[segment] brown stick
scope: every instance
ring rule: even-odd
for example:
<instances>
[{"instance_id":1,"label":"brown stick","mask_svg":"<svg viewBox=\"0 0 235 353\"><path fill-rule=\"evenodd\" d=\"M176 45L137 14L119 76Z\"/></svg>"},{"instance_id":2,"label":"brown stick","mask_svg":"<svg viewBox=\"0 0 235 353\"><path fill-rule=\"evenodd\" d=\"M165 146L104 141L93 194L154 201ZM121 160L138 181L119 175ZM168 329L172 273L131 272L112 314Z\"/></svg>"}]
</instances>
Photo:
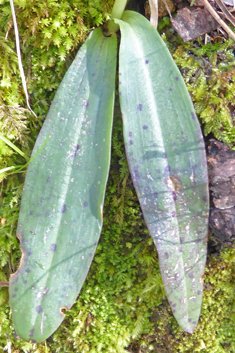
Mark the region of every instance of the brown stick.
<instances>
[{"instance_id":1,"label":"brown stick","mask_svg":"<svg viewBox=\"0 0 235 353\"><path fill-rule=\"evenodd\" d=\"M9 287L9 282L5 281L0 281L0 287Z\"/></svg>"},{"instance_id":2,"label":"brown stick","mask_svg":"<svg viewBox=\"0 0 235 353\"><path fill-rule=\"evenodd\" d=\"M207 9L219 24L227 33L227 34L231 36L231 37L235 42L235 34L226 24L219 16L217 13L209 3L207 0L203 0L205 8Z\"/></svg>"},{"instance_id":3,"label":"brown stick","mask_svg":"<svg viewBox=\"0 0 235 353\"><path fill-rule=\"evenodd\" d=\"M221 0L215 0L217 4L223 12L227 19L231 22L234 27L235 27L235 17L231 14L227 8Z\"/></svg>"},{"instance_id":4,"label":"brown stick","mask_svg":"<svg viewBox=\"0 0 235 353\"><path fill-rule=\"evenodd\" d=\"M158 24L158 0L149 0L150 10L151 15L150 16L150 21L152 25L156 28L157 28Z\"/></svg>"}]
</instances>

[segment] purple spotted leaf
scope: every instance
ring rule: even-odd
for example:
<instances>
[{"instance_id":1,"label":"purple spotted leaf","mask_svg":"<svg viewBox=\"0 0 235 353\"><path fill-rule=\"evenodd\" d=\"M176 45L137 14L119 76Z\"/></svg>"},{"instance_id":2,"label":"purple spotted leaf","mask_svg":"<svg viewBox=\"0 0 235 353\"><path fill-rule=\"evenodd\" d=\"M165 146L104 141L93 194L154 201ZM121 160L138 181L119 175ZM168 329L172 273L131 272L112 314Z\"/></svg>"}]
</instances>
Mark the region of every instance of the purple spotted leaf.
<instances>
[{"instance_id":1,"label":"purple spotted leaf","mask_svg":"<svg viewBox=\"0 0 235 353\"><path fill-rule=\"evenodd\" d=\"M132 178L148 228L158 250L160 269L166 292L173 313L180 326L186 331L192 333L196 326L200 315L203 289L203 276L207 252L208 194L208 183L204 142L194 108L182 77L165 44L153 26L142 15L129 11L125 11L121 21L117 19L121 32L121 39L119 57L119 77L121 82L119 86L120 102L123 120L125 147Z\"/></svg>"},{"instance_id":2,"label":"purple spotted leaf","mask_svg":"<svg viewBox=\"0 0 235 353\"><path fill-rule=\"evenodd\" d=\"M101 233L103 204L110 163L111 141L115 85L117 42L116 36L104 37L101 29L96 29L81 48L59 87L33 150L34 156L47 138L51 136L41 151L31 162L27 172L17 231L21 243L22 257L20 267L16 273L11 276L9 291L13 321L16 332L22 339L40 342L49 337L57 328L65 317L63 310L71 307L75 301L87 275Z\"/></svg>"}]
</instances>

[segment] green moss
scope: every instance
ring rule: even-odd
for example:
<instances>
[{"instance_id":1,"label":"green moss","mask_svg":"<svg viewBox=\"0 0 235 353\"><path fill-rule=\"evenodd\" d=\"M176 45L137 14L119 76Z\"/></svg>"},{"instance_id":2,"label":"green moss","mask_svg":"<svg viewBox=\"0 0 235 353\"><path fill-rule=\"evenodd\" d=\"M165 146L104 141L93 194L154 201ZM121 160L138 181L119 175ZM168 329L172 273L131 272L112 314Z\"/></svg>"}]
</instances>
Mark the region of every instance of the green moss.
<instances>
[{"instance_id":1,"label":"green moss","mask_svg":"<svg viewBox=\"0 0 235 353\"><path fill-rule=\"evenodd\" d=\"M91 352L184 352L221 353L235 351L235 312L234 297L235 249L225 250L220 257L209 257L205 274L205 287L201 318L198 326L192 335L183 332L176 323L166 299L164 289L160 275L156 250L146 228L136 195L130 177L123 144L120 113L117 108L113 134L112 163L105 202L103 231L91 269L78 299L72 308L66 314L66 319L52 337L42 344L27 343L14 337L14 328L11 320L7 288L0 288L0 349L5 350L10 341L12 353L25 352L76 352L80 353ZM0 0L0 10L2 15L0 28L0 131L29 156L56 89L79 47L92 29L106 19L113 3L113 0L80 1L76 0L66 1L53 0L41 1L15 0L16 11L22 44L23 59L32 107L38 116L37 120L26 108L25 99L18 70L10 8L8 0ZM234 105L234 57L232 53L233 43L227 40L223 43L203 45L200 41L191 43L184 43L169 31L166 31L168 44L184 76L206 134L212 132L219 138L234 146L233 120L230 114ZM8 281L9 275L18 269L21 253L15 233L24 181L24 173L7 176L0 184L0 281ZM24 163L23 159L6 145L0 141L0 168Z\"/></svg>"},{"instance_id":2,"label":"green moss","mask_svg":"<svg viewBox=\"0 0 235 353\"><path fill-rule=\"evenodd\" d=\"M178 46L173 55L176 63L182 72L188 89L191 94L197 114L203 125L203 129L205 136L211 133L219 140L223 141L231 147L235 147L234 108L235 110L235 70L234 43L231 39L222 43L218 43L203 45L200 41L196 43L192 42L185 43Z\"/></svg>"}]
</instances>

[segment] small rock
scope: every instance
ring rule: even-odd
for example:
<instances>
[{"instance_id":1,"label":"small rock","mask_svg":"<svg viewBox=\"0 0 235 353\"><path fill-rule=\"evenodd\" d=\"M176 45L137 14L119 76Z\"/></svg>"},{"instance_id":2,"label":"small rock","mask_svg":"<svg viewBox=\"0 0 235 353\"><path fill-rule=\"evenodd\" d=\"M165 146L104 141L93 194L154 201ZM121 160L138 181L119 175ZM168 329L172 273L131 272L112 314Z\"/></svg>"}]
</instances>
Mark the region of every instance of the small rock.
<instances>
[{"instance_id":1,"label":"small rock","mask_svg":"<svg viewBox=\"0 0 235 353\"><path fill-rule=\"evenodd\" d=\"M226 246L232 245L235 241L235 151L230 149L227 145L213 139L208 142L208 155L207 159L208 163L209 185L210 189L212 206L210 211L209 226L213 236L212 241L212 246L215 246L217 251Z\"/></svg>"},{"instance_id":2,"label":"small rock","mask_svg":"<svg viewBox=\"0 0 235 353\"><path fill-rule=\"evenodd\" d=\"M184 9L179 10L175 18L171 18L171 22L173 27L185 42L198 37L215 29L220 25L217 22L207 10L201 8L187 7L182 8Z\"/></svg>"}]
</instances>

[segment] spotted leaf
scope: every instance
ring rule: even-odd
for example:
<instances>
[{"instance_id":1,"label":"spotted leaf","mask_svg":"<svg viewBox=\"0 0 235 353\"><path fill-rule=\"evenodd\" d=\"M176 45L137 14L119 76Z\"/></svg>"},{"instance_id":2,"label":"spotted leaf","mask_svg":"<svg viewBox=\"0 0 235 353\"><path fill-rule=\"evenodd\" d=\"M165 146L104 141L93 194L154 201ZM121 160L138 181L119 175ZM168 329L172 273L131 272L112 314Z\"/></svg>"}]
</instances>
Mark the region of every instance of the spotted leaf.
<instances>
[{"instance_id":1,"label":"spotted leaf","mask_svg":"<svg viewBox=\"0 0 235 353\"><path fill-rule=\"evenodd\" d=\"M102 226L103 203L110 162L111 138L115 85L117 45L116 36L104 37L101 29L96 29L89 37L78 53L62 82L56 94L33 151L34 156L50 135L50 138L41 151L31 162L27 172L17 231L21 243L22 257L20 267L16 273L11 276L9 292L13 320L16 332L22 339L40 342L52 334L64 319L63 309L68 309L73 305L86 277L96 249Z\"/></svg>"},{"instance_id":2,"label":"spotted leaf","mask_svg":"<svg viewBox=\"0 0 235 353\"><path fill-rule=\"evenodd\" d=\"M125 147L132 178L149 231L154 240L158 251L161 273L168 299L175 317L182 328L188 332L193 332L199 319L203 288L203 276L206 258L207 221L208 217L208 196L206 159L204 144L199 124L189 95L182 77L165 44L153 26L142 15L129 11L125 11L121 21L115 21L120 25L121 33L121 40L119 56L119 88L121 108L123 119Z\"/></svg>"}]
</instances>

